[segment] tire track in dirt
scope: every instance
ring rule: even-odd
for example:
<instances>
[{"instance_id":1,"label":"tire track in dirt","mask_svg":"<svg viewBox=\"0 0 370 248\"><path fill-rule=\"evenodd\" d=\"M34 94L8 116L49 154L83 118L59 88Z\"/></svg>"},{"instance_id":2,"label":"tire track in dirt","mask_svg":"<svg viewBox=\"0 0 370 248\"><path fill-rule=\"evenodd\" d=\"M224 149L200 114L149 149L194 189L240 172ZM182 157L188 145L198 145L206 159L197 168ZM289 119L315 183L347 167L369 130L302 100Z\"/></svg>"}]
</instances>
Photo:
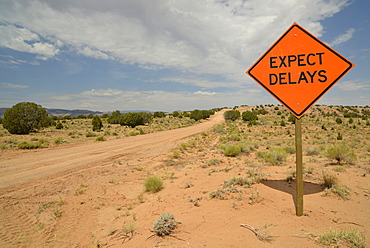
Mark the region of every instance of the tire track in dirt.
<instances>
[{"instance_id":1,"label":"tire track in dirt","mask_svg":"<svg viewBox=\"0 0 370 248\"><path fill-rule=\"evenodd\" d=\"M102 162L111 161L119 155L123 157L131 155L148 157L155 156L175 147L184 139L195 134L205 131L211 128L215 125L223 121L223 111L220 111L203 123L188 127L144 135L131 137L115 140L68 146L59 148L27 152L19 152L18 154L9 156L5 155L0 158L0 195L14 190L14 186L34 181L37 179L48 177L66 171L93 165Z\"/></svg>"},{"instance_id":2,"label":"tire track in dirt","mask_svg":"<svg viewBox=\"0 0 370 248\"><path fill-rule=\"evenodd\" d=\"M48 209L40 215L35 212L44 204L56 200L59 194L71 194L71 184L77 184L80 180L75 179L87 180L98 172L97 176L105 170L110 171L112 162L117 164L117 160L122 160L122 169L130 171L130 164L138 163L139 158L145 160L148 166L153 166L151 162L173 149L190 136L209 130L215 125L223 122L223 111L217 113L208 120L204 122L190 127L131 137L110 141L68 145L60 147L34 151L22 151L9 154L3 154L0 159L0 247L37 247L43 246L48 242L54 242L55 228L61 225L53 213L53 208ZM75 210L63 217L66 221L68 228L73 228L77 231L79 222L93 222L82 218L80 212ZM48 224L41 228L37 226L43 224Z\"/></svg>"},{"instance_id":3,"label":"tire track in dirt","mask_svg":"<svg viewBox=\"0 0 370 248\"><path fill-rule=\"evenodd\" d=\"M36 227L37 220L34 215L24 211L23 206L16 202L14 204L1 205L1 212L0 216L1 221L0 236L0 241L1 247L6 247L5 244L9 244L14 245L18 247L24 247L28 239L35 234L34 230L32 229ZM6 214L10 212L12 214ZM16 222L13 221L16 220Z\"/></svg>"}]
</instances>

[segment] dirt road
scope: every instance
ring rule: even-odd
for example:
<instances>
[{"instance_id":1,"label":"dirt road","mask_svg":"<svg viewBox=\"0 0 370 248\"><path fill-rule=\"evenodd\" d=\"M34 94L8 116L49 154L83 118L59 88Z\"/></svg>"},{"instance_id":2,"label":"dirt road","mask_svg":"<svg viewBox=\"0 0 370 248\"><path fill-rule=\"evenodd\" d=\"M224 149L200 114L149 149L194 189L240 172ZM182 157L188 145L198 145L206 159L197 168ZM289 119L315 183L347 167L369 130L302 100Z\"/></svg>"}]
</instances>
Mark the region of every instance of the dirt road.
<instances>
[{"instance_id":1,"label":"dirt road","mask_svg":"<svg viewBox=\"0 0 370 248\"><path fill-rule=\"evenodd\" d=\"M43 178L52 179L70 172L75 171L82 170L95 165L124 158L125 160L155 157L177 146L184 139L195 134L208 130L215 125L223 121L223 111L217 113L208 120L202 123L188 127L144 135L128 137L123 139L112 140L104 142L85 143L57 148L34 151L21 151L10 154L5 154L0 156L0 195L22 188L22 185L36 183Z\"/></svg>"},{"instance_id":2,"label":"dirt road","mask_svg":"<svg viewBox=\"0 0 370 248\"><path fill-rule=\"evenodd\" d=\"M315 168L305 179L304 216L295 217L295 184L287 181L287 171L295 166L294 157L290 156L284 166L264 166L253 153L233 158L225 157L219 150L220 134L216 132L206 132L215 125L223 122L223 112L218 112L208 120L190 127L108 141L76 144L34 151L22 151L2 153L0 157L0 247L13 248L25 247L30 248L86 248L107 247L111 248L130 247L184 247L188 248L209 247L267 247L316 247L323 247L317 240L317 236L331 229L354 228L368 237L370 228L369 191L369 179L362 164L346 168L344 173L336 173L340 181L351 189L351 198L346 200L333 196L326 196L320 181L325 158L319 157L315 160L310 157L305 161L307 168ZM163 213L172 213L180 223L172 235L163 237L155 236L151 230L154 221ZM249 178L264 174L266 179L249 187L243 186L224 187L225 183L237 178L245 178L245 174ZM157 193L144 192L144 181L152 175L162 178L165 186ZM247 224L259 229L262 236L269 238L271 243L262 241L249 229L244 228L239 224ZM183 141L187 146L175 159L171 151L178 148ZM207 135L192 136L205 131ZM329 164L327 170L335 167ZM369 239L366 247L370 245Z\"/></svg>"}]
</instances>

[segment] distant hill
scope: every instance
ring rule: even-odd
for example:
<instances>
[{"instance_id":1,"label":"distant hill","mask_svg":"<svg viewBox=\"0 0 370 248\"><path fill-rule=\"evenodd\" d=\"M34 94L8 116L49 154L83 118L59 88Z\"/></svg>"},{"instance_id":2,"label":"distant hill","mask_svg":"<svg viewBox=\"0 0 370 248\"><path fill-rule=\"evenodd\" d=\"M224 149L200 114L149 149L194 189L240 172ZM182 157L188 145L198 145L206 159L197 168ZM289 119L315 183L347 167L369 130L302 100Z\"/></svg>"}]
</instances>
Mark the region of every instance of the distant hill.
<instances>
[{"instance_id":1,"label":"distant hill","mask_svg":"<svg viewBox=\"0 0 370 248\"><path fill-rule=\"evenodd\" d=\"M50 117L51 116L56 116L61 117L69 115L72 117L76 117L79 115L90 115L88 114L96 115L100 115L104 114L103 112L86 110L75 110L57 109L46 109L46 110ZM0 108L0 118L3 118L4 112L9 108Z\"/></svg>"},{"instance_id":2,"label":"distant hill","mask_svg":"<svg viewBox=\"0 0 370 248\"><path fill-rule=\"evenodd\" d=\"M76 117L79 115L86 115L86 116L90 114L95 115L103 115L104 113L111 114L111 112L89 111L91 110L75 110L57 109L46 109L46 110L50 117L51 116L56 116L61 117L66 116L68 115L72 117ZM148 113L152 111L142 110L131 110L129 111L120 111L121 113L136 112L146 112ZM0 118L3 118L4 113L8 108L0 108Z\"/></svg>"},{"instance_id":3,"label":"distant hill","mask_svg":"<svg viewBox=\"0 0 370 248\"><path fill-rule=\"evenodd\" d=\"M68 115L69 115L72 117L76 117L79 115L90 115L88 114L97 115L101 115L105 113L99 111L81 110L75 110L57 109L46 109L47 113L51 116L55 116L62 117Z\"/></svg>"}]
</instances>

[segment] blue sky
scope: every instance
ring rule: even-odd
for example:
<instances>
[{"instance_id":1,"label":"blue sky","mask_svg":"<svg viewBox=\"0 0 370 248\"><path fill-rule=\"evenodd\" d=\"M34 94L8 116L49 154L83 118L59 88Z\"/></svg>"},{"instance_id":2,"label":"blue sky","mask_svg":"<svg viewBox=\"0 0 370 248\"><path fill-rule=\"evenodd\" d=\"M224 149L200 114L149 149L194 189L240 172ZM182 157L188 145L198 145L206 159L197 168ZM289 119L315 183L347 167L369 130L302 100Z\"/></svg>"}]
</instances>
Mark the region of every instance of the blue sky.
<instances>
[{"instance_id":1,"label":"blue sky","mask_svg":"<svg viewBox=\"0 0 370 248\"><path fill-rule=\"evenodd\" d=\"M370 0L211 0L175 0L86 0L82 1L68 0L0 0L0 107L9 107L21 101L31 101L48 108L83 109L104 111L125 110L138 110L165 111L203 109L236 105L277 104L276 100L248 76L245 72L273 43L295 21L355 64L357 65L319 100L318 104L343 105L370 105Z\"/></svg>"}]
</instances>

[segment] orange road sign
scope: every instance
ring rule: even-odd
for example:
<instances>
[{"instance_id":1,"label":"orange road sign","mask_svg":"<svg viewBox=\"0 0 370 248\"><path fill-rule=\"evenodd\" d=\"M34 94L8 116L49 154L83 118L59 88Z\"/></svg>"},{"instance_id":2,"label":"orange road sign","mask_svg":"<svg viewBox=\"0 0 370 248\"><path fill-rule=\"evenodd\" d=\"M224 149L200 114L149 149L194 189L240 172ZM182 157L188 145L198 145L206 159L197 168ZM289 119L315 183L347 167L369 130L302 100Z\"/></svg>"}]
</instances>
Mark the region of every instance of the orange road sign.
<instances>
[{"instance_id":1,"label":"orange road sign","mask_svg":"<svg viewBox=\"0 0 370 248\"><path fill-rule=\"evenodd\" d=\"M294 23L262 56L247 72L249 75L286 107L298 118L302 117L304 113L355 65L338 53L316 37L304 29L296 23Z\"/></svg>"}]
</instances>

